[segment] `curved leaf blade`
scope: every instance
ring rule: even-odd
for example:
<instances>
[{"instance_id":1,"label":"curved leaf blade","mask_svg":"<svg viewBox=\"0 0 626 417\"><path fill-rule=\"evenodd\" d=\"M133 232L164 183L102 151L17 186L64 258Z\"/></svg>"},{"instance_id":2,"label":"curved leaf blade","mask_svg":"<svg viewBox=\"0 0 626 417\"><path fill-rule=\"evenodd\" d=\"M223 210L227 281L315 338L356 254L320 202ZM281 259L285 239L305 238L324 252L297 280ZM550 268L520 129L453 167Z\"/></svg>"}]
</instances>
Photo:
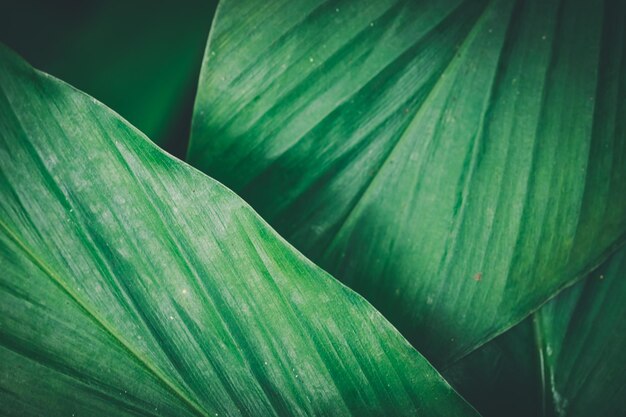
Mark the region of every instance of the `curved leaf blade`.
<instances>
[{"instance_id":1,"label":"curved leaf blade","mask_svg":"<svg viewBox=\"0 0 626 417\"><path fill-rule=\"evenodd\" d=\"M126 122L93 99L47 75L37 72L2 46L0 50L0 346L0 413L14 415L165 415L169 416L260 415L476 415L472 409L375 309L286 244L249 206L225 187L164 153Z\"/></svg>"},{"instance_id":2,"label":"curved leaf blade","mask_svg":"<svg viewBox=\"0 0 626 417\"><path fill-rule=\"evenodd\" d=\"M445 370L444 375L485 417L505 415L534 416L585 416L596 415L617 416L626 414L626 406L623 400L626 390L626 307L623 302L626 292L626 248L622 248L583 281L565 290L526 320Z\"/></svg>"},{"instance_id":3,"label":"curved leaf blade","mask_svg":"<svg viewBox=\"0 0 626 417\"><path fill-rule=\"evenodd\" d=\"M620 0L591 3L584 1L376 1L272 1L263 7L233 0L220 3L205 56L194 115L188 161L238 192L293 245L373 303L425 356L439 364L449 364L518 322L565 286L580 278L604 260L626 238L626 140L620 115L626 111L624 99L625 4ZM247 23L256 22L259 29L250 37Z\"/></svg>"},{"instance_id":4,"label":"curved leaf blade","mask_svg":"<svg viewBox=\"0 0 626 417\"><path fill-rule=\"evenodd\" d=\"M624 401L626 394L626 307L623 300L626 296L626 250L622 249L583 283L567 291L538 311L536 319L540 332L545 381L545 396L547 400L548 414L557 416L620 415L626 414L626 405Z\"/></svg>"}]
</instances>

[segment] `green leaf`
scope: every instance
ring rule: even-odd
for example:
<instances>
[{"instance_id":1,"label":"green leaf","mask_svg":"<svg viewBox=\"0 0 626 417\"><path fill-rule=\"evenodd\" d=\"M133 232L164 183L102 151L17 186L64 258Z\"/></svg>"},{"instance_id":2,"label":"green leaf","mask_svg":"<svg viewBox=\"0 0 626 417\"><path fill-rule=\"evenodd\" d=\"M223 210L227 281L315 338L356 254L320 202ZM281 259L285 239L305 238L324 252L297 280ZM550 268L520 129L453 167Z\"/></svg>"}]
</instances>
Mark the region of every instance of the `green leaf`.
<instances>
[{"instance_id":1,"label":"green leaf","mask_svg":"<svg viewBox=\"0 0 626 417\"><path fill-rule=\"evenodd\" d=\"M0 321L0 415L92 416L151 415L173 416L256 415L402 415L475 416L474 411L372 306L300 255L271 229L244 201L217 182L163 152L122 119L90 97L49 76L34 70L2 46L0 50Z\"/></svg>"},{"instance_id":2,"label":"green leaf","mask_svg":"<svg viewBox=\"0 0 626 417\"><path fill-rule=\"evenodd\" d=\"M445 371L444 376L485 416L594 416L620 416L626 414L626 405L623 400L626 394L626 281L626 248L622 248L584 281L564 291L528 319L461 360Z\"/></svg>"},{"instance_id":3,"label":"green leaf","mask_svg":"<svg viewBox=\"0 0 626 417\"><path fill-rule=\"evenodd\" d=\"M215 0L163 0L159 1L139 0L20 0L7 2L0 16L0 39L42 69L69 82L110 106L158 143L171 151L185 153L189 121L204 45L216 4Z\"/></svg>"},{"instance_id":4,"label":"green leaf","mask_svg":"<svg viewBox=\"0 0 626 417\"><path fill-rule=\"evenodd\" d=\"M541 336L544 383L547 398L552 411L548 415L569 416L610 415L617 416L626 414L626 326L626 250L622 250L589 278L583 285L573 288L539 311L536 318Z\"/></svg>"},{"instance_id":5,"label":"green leaf","mask_svg":"<svg viewBox=\"0 0 626 417\"><path fill-rule=\"evenodd\" d=\"M219 4L204 60L196 103L188 161L236 191L288 240L318 264L371 301L425 356L439 364L451 363L518 322L565 286L580 278L604 260L626 236L626 131L622 115L626 113L625 6L624 0L507 1L372 1L272 0L260 7L252 2L226 0Z\"/></svg>"}]
</instances>

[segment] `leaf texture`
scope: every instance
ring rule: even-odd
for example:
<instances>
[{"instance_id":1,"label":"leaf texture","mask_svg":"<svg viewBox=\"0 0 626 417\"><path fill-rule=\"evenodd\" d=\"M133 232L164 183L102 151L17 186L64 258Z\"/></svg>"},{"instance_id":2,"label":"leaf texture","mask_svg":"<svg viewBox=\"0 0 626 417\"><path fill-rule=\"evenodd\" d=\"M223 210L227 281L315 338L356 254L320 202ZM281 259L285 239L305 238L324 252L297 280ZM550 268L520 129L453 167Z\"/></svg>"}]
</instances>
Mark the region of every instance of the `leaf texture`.
<instances>
[{"instance_id":1,"label":"leaf texture","mask_svg":"<svg viewBox=\"0 0 626 417\"><path fill-rule=\"evenodd\" d=\"M565 417L580 417L592 415L626 415L626 322L626 250L622 249L581 285L569 289L538 312L535 319L540 341L542 364L543 385L545 392L545 407L547 415Z\"/></svg>"},{"instance_id":2,"label":"leaf texture","mask_svg":"<svg viewBox=\"0 0 626 417\"><path fill-rule=\"evenodd\" d=\"M526 320L445 370L443 374L484 416L539 416L543 417L590 416L621 416L626 414L626 406L623 400L626 394L626 307L623 301L626 295L626 249L624 247L583 281L565 290Z\"/></svg>"},{"instance_id":3,"label":"leaf texture","mask_svg":"<svg viewBox=\"0 0 626 417\"><path fill-rule=\"evenodd\" d=\"M0 414L15 416L238 416L307 415L346 416L384 415L475 416L474 411L373 307L313 264L285 242L241 199L217 182L164 153L121 118L91 98L45 74L37 72L4 47L0 47L0 347Z\"/></svg>"},{"instance_id":4,"label":"leaf texture","mask_svg":"<svg viewBox=\"0 0 626 417\"><path fill-rule=\"evenodd\" d=\"M626 110L625 23L626 9L624 0L593 2L573 0L553 1L360 1L272 0L260 7L254 2L226 0L219 5L205 55L193 119L188 161L239 193L288 240L310 258L372 302L422 353L437 364L447 365L514 325L559 291L601 263L626 237L626 139L623 115Z\"/></svg>"}]
</instances>

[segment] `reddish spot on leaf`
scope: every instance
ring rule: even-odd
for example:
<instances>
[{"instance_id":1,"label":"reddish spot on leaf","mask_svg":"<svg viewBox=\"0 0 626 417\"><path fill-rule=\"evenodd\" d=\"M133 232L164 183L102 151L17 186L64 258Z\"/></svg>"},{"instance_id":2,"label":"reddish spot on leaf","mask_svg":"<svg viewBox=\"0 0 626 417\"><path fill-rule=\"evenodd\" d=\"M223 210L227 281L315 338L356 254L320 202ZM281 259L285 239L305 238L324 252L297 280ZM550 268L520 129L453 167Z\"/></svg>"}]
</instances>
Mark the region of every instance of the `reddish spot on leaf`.
<instances>
[{"instance_id":1,"label":"reddish spot on leaf","mask_svg":"<svg viewBox=\"0 0 626 417\"><path fill-rule=\"evenodd\" d=\"M480 281L482 278L483 273L481 272L479 272L477 273L473 276L474 281L475 280L476 281Z\"/></svg>"}]
</instances>

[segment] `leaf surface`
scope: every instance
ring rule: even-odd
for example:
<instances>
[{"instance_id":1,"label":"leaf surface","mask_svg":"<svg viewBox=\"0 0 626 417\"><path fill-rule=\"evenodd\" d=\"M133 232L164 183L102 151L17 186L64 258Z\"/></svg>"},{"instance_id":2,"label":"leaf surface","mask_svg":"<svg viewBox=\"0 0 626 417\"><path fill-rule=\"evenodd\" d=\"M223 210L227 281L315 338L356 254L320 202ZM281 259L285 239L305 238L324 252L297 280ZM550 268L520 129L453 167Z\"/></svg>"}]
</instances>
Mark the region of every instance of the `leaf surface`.
<instances>
[{"instance_id":1,"label":"leaf surface","mask_svg":"<svg viewBox=\"0 0 626 417\"><path fill-rule=\"evenodd\" d=\"M626 111L625 1L574 1L360 1L272 0L259 7L251 2L226 0L219 5L205 55L194 113L188 161L241 194L260 214L303 253L372 302L424 355L438 364L449 364L517 323L561 289L599 265L626 237L626 141L623 115Z\"/></svg>"},{"instance_id":2,"label":"leaf surface","mask_svg":"<svg viewBox=\"0 0 626 417\"><path fill-rule=\"evenodd\" d=\"M384 415L475 416L475 412L371 305L307 260L277 235L244 201L212 179L164 153L121 118L90 97L45 74L37 72L4 47L0 47L0 331L0 415L92 416L147 415L163 416Z\"/></svg>"},{"instance_id":3,"label":"leaf surface","mask_svg":"<svg viewBox=\"0 0 626 417\"><path fill-rule=\"evenodd\" d=\"M624 398L626 394L626 306L623 301L626 296L626 248L623 248L583 281L565 290L526 320L445 370L444 375L485 417L506 415L523 416L620 416L626 413Z\"/></svg>"}]
</instances>

